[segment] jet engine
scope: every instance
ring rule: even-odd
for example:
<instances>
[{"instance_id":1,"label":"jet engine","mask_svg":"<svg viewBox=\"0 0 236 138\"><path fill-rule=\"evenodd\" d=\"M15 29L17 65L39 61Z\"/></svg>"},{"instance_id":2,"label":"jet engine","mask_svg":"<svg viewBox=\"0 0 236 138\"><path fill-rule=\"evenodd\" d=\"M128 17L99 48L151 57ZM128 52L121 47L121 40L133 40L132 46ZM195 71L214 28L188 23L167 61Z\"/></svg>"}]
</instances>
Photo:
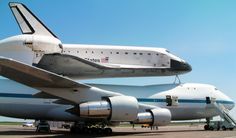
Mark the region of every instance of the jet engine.
<instances>
[{"instance_id":1,"label":"jet engine","mask_svg":"<svg viewBox=\"0 0 236 138\"><path fill-rule=\"evenodd\" d=\"M129 96L113 96L115 97L110 97L103 101L99 101L89 102L83 103L79 105L79 109L80 115L81 117L90 118L105 118L109 120L110 121L115 121L119 122L124 121L132 121L137 119L138 109L139 108L137 99L133 97Z\"/></svg>"},{"instance_id":2,"label":"jet engine","mask_svg":"<svg viewBox=\"0 0 236 138\"><path fill-rule=\"evenodd\" d=\"M137 117L137 120L133 123L138 124L149 124L155 126L163 126L169 124L171 120L171 113L168 109L164 108L156 108L158 109L153 109L148 111L148 112L139 113Z\"/></svg>"},{"instance_id":3,"label":"jet engine","mask_svg":"<svg viewBox=\"0 0 236 138\"><path fill-rule=\"evenodd\" d=\"M158 108L149 110L146 112L138 113L139 106L136 98L129 96L113 96L115 97L110 97L105 100L100 101L96 101L83 103L79 105L79 111L77 110L79 113L80 117L89 118L97 118L106 119L112 122L133 122L137 124L148 124L152 125L157 126L167 125L171 120L171 114L169 110L164 108Z\"/></svg>"}]
</instances>

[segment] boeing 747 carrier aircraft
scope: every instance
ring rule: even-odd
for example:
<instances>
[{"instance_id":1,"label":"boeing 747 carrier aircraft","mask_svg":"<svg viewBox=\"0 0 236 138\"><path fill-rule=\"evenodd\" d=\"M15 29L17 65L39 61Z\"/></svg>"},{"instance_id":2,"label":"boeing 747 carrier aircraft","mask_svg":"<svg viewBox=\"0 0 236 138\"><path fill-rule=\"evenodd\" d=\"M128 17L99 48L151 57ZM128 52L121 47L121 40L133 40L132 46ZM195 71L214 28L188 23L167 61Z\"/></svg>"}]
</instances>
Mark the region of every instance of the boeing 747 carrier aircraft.
<instances>
[{"instance_id":1,"label":"boeing 747 carrier aircraft","mask_svg":"<svg viewBox=\"0 0 236 138\"><path fill-rule=\"evenodd\" d=\"M191 66L186 62L180 58L172 54L167 50L163 48L134 47L126 46L113 46L95 45L73 44L64 44L59 40L57 36L50 31L25 5L18 3L8 3L18 24L23 34L4 39L0 41L0 55L6 57L12 58L30 65L56 73L65 76L72 78L81 79L111 77L124 77L147 76L168 76L186 73L191 71Z\"/></svg>"},{"instance_id":2,"label":"boeing 747 carrier aircraft","mask_svg":"<svg viewBox=\"0 0 236 138\"><path fill-rule=\"evenodd\" d=\"M119 125L120 122L131 122L137 124L145 124L162 126L170 123L170 121L179 120L188 120L205 118L208 120L205 129L213 129L209 125L210 118L219 115L227 121L228 121L229 125L222 126L222 129L233 129L236 122L232 118L227 112L233 108L235 104L232 99L231 99L215 87L211 85L191 83L179 84L165 84L159 85L139 86L117 85L93 84L86 84L87 88L82 88L77 91L64 91L62 90L53 92L55 96L48 93L44 93L39 90L31 88L7 79L0 79L0 115L11 117L26 119L46 120L65 121L69 121L76 122L71 129L72 132L76 131L82 133L90 131L99 133L102 131L107 132L111 132L110 128L104 126L115 125Z\"/></svg>"}]
</instances>

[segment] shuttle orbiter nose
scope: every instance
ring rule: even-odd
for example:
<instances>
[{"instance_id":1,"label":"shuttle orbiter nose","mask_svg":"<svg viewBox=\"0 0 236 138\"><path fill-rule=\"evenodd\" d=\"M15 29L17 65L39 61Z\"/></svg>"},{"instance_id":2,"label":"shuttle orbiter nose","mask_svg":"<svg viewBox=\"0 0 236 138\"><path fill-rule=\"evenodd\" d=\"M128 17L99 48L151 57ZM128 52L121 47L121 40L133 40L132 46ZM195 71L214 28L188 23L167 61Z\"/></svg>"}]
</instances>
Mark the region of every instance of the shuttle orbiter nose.
<instances>
[{"instance_id":1,"label":"shuttle orbiter nose","mask_svg":"<svg viewBox=\"0 0 236 138\"><path fill-rule=\"evenodd\" d=\"M180 73L186 73L192 71L192 69L191 65L184 61L180 61L172 59L171 60L170 65L171 63L171 68L172 70L177 72Z\"/></svg>"}]
</instances>

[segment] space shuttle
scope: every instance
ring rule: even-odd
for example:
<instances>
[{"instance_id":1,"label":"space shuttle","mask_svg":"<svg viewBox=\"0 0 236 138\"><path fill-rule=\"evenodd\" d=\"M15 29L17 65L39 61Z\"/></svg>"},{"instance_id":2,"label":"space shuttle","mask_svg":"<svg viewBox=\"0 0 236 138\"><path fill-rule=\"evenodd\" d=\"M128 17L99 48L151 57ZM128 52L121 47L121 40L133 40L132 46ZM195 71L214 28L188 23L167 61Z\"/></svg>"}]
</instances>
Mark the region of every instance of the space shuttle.
<instances>
[{"instance_id":1,"label":"space shuttle","mask_svg":"<svg viewBox=\"0 0 236 138\"><path fill-rule=\"evenodd\" d=\"M187 62L171 53L167 49L163 48L140 47L122 46L115 46L75 44L65 44L48 28L24 5L20 3L8 3L16 20L23 34L10 37L0 41L0 54L1 56L10 58L54 73L74 79L108 78L109 77L132 77L155 76L169 76L182 74L192 71L191 67Z\"/></svg>"}]
</instances>

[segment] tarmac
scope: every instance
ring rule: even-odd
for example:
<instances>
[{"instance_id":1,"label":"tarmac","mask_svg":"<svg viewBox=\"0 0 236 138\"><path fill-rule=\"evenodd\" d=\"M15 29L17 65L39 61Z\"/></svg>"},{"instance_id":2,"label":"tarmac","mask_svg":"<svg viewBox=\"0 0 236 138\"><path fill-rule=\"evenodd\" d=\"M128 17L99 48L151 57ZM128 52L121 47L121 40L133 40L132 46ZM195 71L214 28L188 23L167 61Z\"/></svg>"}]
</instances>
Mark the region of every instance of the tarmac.
<instances>
[{"instance_id":1,"label":"tarmac","mask_svg":"<svg viewBox=\"0 0 236 138\"><path fill-rule=\"evenodd\" d=\"M109 136L90 134L72 134L69 132L70 131L65 129L51 128L52 129L51 133L36 133L34 127L26 127L10 125L9 126L5 125L1 125L3 126L0 126L0 138L76 138L80 137L85 138L106 137L107 138L111 137L118 138L168 138L236 138L236 130L230 131L207 131L203 130L203 126L201 125L194 125L169 126L161 127L160 126L158 130L152 130L149 128L145 128L135 127L134 129L129 127L116 127L111 129L113 129L113 133Z\"/></svg>"}]
</instances>

